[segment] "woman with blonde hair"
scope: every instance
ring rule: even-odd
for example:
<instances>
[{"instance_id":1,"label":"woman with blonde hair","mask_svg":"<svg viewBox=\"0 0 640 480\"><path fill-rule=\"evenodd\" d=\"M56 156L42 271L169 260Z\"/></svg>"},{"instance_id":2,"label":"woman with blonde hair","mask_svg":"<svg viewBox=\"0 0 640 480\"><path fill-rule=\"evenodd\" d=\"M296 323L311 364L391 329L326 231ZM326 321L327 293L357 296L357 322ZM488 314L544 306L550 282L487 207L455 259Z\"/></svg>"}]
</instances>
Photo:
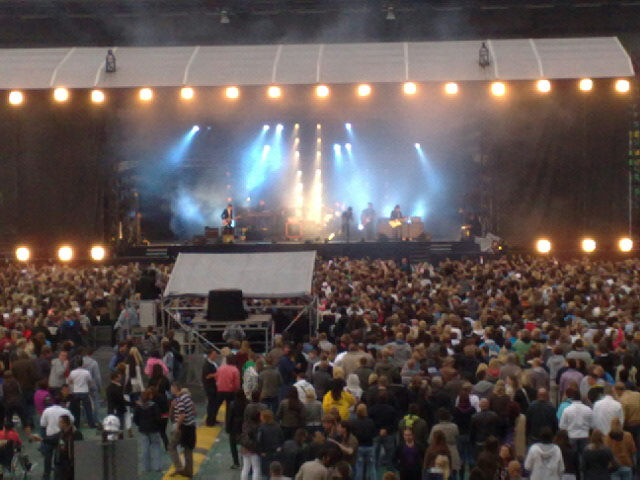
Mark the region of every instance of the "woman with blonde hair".
<instances>
[{"instance_id":1,"label":"woman with blonde hair","mask_svg":"<svg viewBox=\"0 0 640 480\"><path fill-rule=\"evenodd\" d=\"M632 434L626 431L623 431L621 423L618 417L614 417L611 421L611 429L609 433L604 439L604 444L610 448L619 468L615 472L611 473L611 480L630 480L632 477L632 471L634 463L634 456L636 453L636 447Z\"/></svg>"}]
</instances>

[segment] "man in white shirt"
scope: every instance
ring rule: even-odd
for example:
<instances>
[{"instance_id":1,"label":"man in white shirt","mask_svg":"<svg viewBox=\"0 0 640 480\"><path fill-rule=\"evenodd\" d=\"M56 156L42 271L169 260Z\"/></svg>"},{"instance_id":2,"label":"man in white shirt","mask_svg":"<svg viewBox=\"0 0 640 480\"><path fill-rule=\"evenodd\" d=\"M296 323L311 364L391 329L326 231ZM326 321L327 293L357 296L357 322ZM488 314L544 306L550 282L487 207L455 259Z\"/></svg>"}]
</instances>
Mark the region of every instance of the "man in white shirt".
<instances>
[{"instance_id":1,"label":"man in white shirt","mask_svg":"<svg viewBox=\"0 0 640 480\"><path fill-rule=\"evenodd\" d=\"M58 435L60 431L59 422L60 417L67 414L73 421L74 417L69 410L60 406L60 397L59 395L54 398L54 403L44 410L40 420L40 425L43 429L44 433L43 439L39 449L44 458L44 467L43 480L49 480L51 476L53 455L58 439Z\"/></svg>"},{"instance_id":2,"label":"man in white shirt","mask_svg":"<svg viewBox=\"0 0 640 480\"><path fill-rule=\"evenodd\" d=\"M307 398L307 391L314 391L314 399L316 395L313 385L306 380L304 372L299 371L297 374L297 380L293 385L297 390L300 402L303 404L309 403L309 400Z\"/></svg>"},{"instance_id":3,"label":"man in white shirt","mask_svg":"<svg viewBox=\"0 0 640 480\"><path fill-rule=\"evenodd\" d=\"M590 430L593 426L593 413L590 407L582 403L579 390L572 392L572 404L563 411L559 424L559 428L567 431L571 443L577 450L580 456L589 442L589 434Z\"/></svg>"},{"instance_id":4,"label":"man in white shirt","mask_svg":"<svg viewBox=\"0 0 640 480\"><path fill-rule=\"evenodd\" d=\"M83 365L83 359L79 357L74 359L75 367L70 373L67 379L73 397L71 410L73 411L75 418L75 424L76 428L80 428L81 420L81 403L84 407L87 422L90 428L96 428L93 415L93 411L89 394L91 388L94 384L90 373Z\"/></svg>"},{"instance_id":5,"label":"man in white shirt","mask_svg":"<svg viewBox=\"0 0 640 480\"><path fill-rule=\"evenodd\" d=\"M100 393L102 386L102 381L100 369L97 361L92 357L93 353L93 348L87 348L83 357L83 365L90 374L94 385L90 389L90 395L93 405L93 414L94 422L97 424L101 423L99 415L99 409L101 400Z\"/></svg>"},{"instance_id":6,"label":"man in white shirt","mask_svg":"<svg viewBox=\"0 0 640 480\"><path fill-rule=\"evenodd\" d=\"M621 424L624 424L624 415L622 405L612 397L612 386L607 384L605 387L605 395L595 403L593 410L593 428L601 430L604 435L608 435L611 428L611 420L616 417L620 420Z\"/></svg>"}]
</instances>

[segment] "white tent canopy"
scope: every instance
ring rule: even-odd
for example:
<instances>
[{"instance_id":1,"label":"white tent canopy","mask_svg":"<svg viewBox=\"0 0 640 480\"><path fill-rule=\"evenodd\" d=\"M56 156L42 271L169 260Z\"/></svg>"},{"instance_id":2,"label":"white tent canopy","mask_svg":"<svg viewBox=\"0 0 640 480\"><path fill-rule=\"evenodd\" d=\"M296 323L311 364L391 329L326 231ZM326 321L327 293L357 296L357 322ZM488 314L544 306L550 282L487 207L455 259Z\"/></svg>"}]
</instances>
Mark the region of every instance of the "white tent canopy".
<instances>
[{"instance_id":1,"label":"white tent canopy","mask_svg":"<svg viewBox=\"0 0 640 480\"><path fill-rule=\"evenodd\" d=\"M164 293L165 296L195 295L206 296L210 290L223 289L241 289L245 298L289 298L310 295L316 255L315 251L299 252L234 254L204 254L180 253Z\"/></svg>"}]
</instances>

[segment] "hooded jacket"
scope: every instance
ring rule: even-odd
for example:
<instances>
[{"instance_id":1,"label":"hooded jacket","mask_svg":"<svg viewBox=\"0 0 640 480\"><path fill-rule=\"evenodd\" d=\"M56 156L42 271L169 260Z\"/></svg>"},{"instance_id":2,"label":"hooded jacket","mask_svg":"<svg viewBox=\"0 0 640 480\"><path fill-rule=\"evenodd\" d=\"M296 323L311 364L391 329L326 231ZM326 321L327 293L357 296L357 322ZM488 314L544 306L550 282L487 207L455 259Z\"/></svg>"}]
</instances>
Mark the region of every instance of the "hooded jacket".
<instances>
[{"instance_id":1,"label":"hooded jacket","mask_svg":"<svg viewBox=\"0 0 640 480\"><path fill-rule=\"evenodd\" d=\"M536 443L530 449L527 455L524 466L526 470L530 472L530 480L560 480L564 472L564 464L561 450L557 445L553 444Z\"/></svg>"}]
</instances>

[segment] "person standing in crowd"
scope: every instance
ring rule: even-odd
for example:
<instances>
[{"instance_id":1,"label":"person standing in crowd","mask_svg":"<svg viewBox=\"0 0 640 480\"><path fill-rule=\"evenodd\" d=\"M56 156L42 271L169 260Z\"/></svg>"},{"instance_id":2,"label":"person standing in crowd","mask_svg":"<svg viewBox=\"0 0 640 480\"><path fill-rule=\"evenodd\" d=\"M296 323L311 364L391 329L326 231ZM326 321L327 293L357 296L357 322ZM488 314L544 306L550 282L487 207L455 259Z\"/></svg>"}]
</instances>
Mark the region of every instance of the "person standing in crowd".
<instances>
[{"instance_id":1,"label":"person standing in crowd","mask_svg":"<svg viewBox=\"0 0 640 480\"><path fill-rule=\"evenodd\" d=\"M358 442L358 449L356 459L356 476L355 480L377 480L377 469L374 446L374 440L377 434L377 430L375 424L372 419L368 417L368 413L367 406L361 402L356 409L356 417L351 423L352 431Z\"/></svg>"},{"instance_id":2,"label":"person standing in crowd","mask_svg":"<svg viewBox=\"0 0 640 480\"><path fill-rule=\"evenodd\" d=\"M633 477L634 458L637 451L633 437L630 432L623 431L620 420L615 416L611 421L611 429L604 439L604 443L612 452L618 469L610 475L612 480L631 480Z\"/></svg>"},{"instance_id":3,"label":"person standing in crowd","mask_svg":"<svg viewBox=\"0 0 640 480\"><path fill-rule=\"evenodd\" d=\"M237 446L240 441L244 420L245 413L248 402L243 390L239 390L235 392L234 400L231 402L230 409L225 426L227 432L229 436L229 442L233 463L231 467L234 470L240 468L240 464L238 450Z\"/></svg>"},{"instance_id":4,"label":"person standing in crowd","mask_svg":"<svg viewBox=\"0 0 640 480\"><path fill-rule=\"evenodd\" d=\"M226 363L220 366L215 374L217 392L215 402L212 408L212 417L216 420L219 409L223 402L226 403L227 412L229 411L231 402L233 401L236 392L241 390L240 372L235 364L235 358L233 354L226 357Z\"/></svg>"},{"instance_id":5,"label":"person standing in crowd","mask_svg":"<svg viewBox=\"0 0 640 480\"><path fill-rule=\"evenodd\" d=\"M89 371L85 368L81 357L75 357L73 360L74 364L74 368L69 374L67 381L70 387L73 398L72 403L72 412L75 418L75 426L77 430L81 425L81 407L85 408L84 409L86 420L90 428L95 429L96 425L94 421L93 410L89 393L94 384Z\"/></svg>"},{"instance_id":6,"label":"person standing in crowd","mask_svg":"<svg viewBox=\"0 0 640 480\"><path fill-rule=\"evenodd\" d=\"M205 393L207 397L207 410L206 425L213 428L217 423L216 399L217 393L217 389L216 374L218 370L218 366L216 362L217 356L217 351L214 349L210 349L206 356L203 364L201 378Z\"/></svg>"},{"instance_id":7,"label":"person standing in crowd","mask_svg":"<svg viewBox=\"0 0 640 480\"><path fill-rule=\"evenodd\" d=\"M261 393L261 401L269 407L275 415L279 404L278 400L281 387L283 383L282 377L279 371L275 368L273 355L267 354L265 358L265 368L259 371L258 382L258 388Z\"/></svg>"},{"instance_id":8,"label":"person standing in crowd","mask_svg":"<svg viewBox=\"0 0 640 480\"><path fill-rule=\"evenodd\" d=\"M604 395L599 400L595 402L593 409L593 428L601 431L603 435L607 435L611 427L611 422L614 418L618 418L622 424L624 421L624 414L622 406L618 401L614 399L612 395L613 391L611 385L607 384L604 388Z\"/></svg>"},{"instance_id":9,"label":"person standing in crowd","mask_svg":"<svg viewBox=\"0 0 640 480\"><path fill-rule=\"evenodd\" d=\"M294 480L321 480L329 478L329 467L334 461L334 457L330 449L324 449L320 451L319 456L315 459L304 463L296 475Z\"/></svg>"},{"instance_id":10,"label":"person standing in crowd","mask_svg":"<svg viewBox=\"0 0 640 480\"><path fill-rule=\"evenodd\" d=\"M39 449L43 456L44 460L44 467L43 480L50 480L52 471L52 465L54 452L58 443L58 438L60 431L60 418L66 416L72 421L74 420L73 416L69 410L60 405L61 398L59 393L53 397L53 403L45 409L40 419L40 425L42 429L42 440Z\"/></svg>"},{"instance_id":11,"label":"person standing in crowd","mask_svg":"<svg viewBox=\"0 0 640 480\"><path fill-rule=\"evenodd\" d=\"M610 471L615 461L615 459L610 449L605 445L604 440L605 437L601 431L597 429L591 433L590 442L583 453L581 461L581 471L583 480L610 480Z\"/></svg>"},{"instance_id":12,"label":"person standing in crowd","mask_svg":"<svg viewBox=\"0 0 640 480\"><path fill-rule=\"evenodd\" d=\"M345 385L343 379L335 379L332 383L329 393L328 391L323 399L323 408L325 413L329 414L333 409L337 410L339 415L342 420L348 420L350 413L350 409L355 405L356 401L352 394L344 390Z\"/></svg>"},{"instance_id":13,"label":"person standing in crowd","mask_svg":"<svg viewBox=\"0 0 640 480\"><path fill-rule=\"evenodd\" d=\"M554 442L561 450L564 468L563 480L576 480L580 465L578 452L576 448L571 444L569 436L566 430L561 429L555 434Z\"/></svg>"},{"instance_id":14,"label":"person standing in crowd","mask_svg":"<svg viewBox=\"0 0 640 480\"><path fill-rule=\"evenodd\" d=\"M257 443L260 456L261 468L261 472L268 472L270 463L275 459L277 451L282 447L284 441L284 436L280 427L275 421L273 413L269 410L264 410L260 412L260 425L257 432Z\"/></svg>"},{"instance_id":15,"label":"person standing in crowd","mask_svg":"<svg viewBox=\"0 0 640 480\"><path fill-rule=\"evenodd\" d=\"M174 426L174 430L171 437L168 450L175 470L169 475L174 476L180 475L189 478L193 478L193 451L196 445L196 412L194 404L189 392L178 383L174 382L171 386L171 392L174 397L171 409L172 419ZM181 460L178 451L178 446L182 447L184 455L184 466Z\"/></svg>"},{"instance_id":16,"label":"person standing in crowd","mask_svg":"<svg viewBox=\"0 0 640 480\"><path fill-rule=\"evenodd\" d=\"M565 408L559 423L559 428L566 430L571 443L576 449L581 456L589 441L589 433L593 425L593 414L592 409L582 403L579 389L572 392L572 401L571 405Z\"/></svg>"},{"instance_id":17,"label":"person standing in crowd","mask_svg":"<svg viewBox=\"0 0 640 480\"><path fill-rule=\"evenodd\" d=\"M413 431L409 428L405 428L403 432L403 441L398 445L393 454L394 464L396 468L399 472L400 480L413 480L422 478L423 464L425 457L425 446L416 443L413 435Z\"/></svg>"},{"instance_id":18,"label":"person standing in crowd","mask_svg":"<svg viewBox=\"0 0 640 480\"><path fill-rule=\"evenodd\" d=\"M82 358L84 368L90 373L92 382L89 393L93 406L93 415L94 421L98 426L101 422L100 415L100 410L101 398L100 393L102 389L102 378L98 362L93 357L93 349L88 347L83 350L80 349L75 353Z\"/></svg>"},{"instance_id":19,"label":"person standing in crowd","mask_svg":"<svg viewBox=\"0 0 640 480\"><path fill-rule=\"evenodd\" d=\"M304 404L300 401L298 391L293 385L289 390L287 397L281 401L276 414L276 419L280 424L285 440L291 440L296 430L304 426Z\"/></svg>"},{"instance_id":20,"label":"person standing in crowd","mask_svg":"<svg viewBox=\"0 0 640 480\"><path fill-rule=\"evenodd\" d=\"M240 438L242 461L242 465L241 480L249 480L250 473L253 480L261 480L261 465L258 442L258 431L260 424L260 410L254 409L246 408L245 413L245 420L242 427L242 432Z\"/></svg>"},{"instance_id":21,"label":"person standing in crowd","mask_svg":"<svg viewBox=\"0 0 640 480\"><path fill-rule=\"evenodd\" d=\"M526 413L526 430L529 444L540 442L540 433L545 426L550 429L552 433L552 438L558 428L558 421L555 409L549 400L547 388L538 389L536 401L531 404Z\"/></svg>"},{"instance_id":22,"label":"person standing in crowd","mask_svg":"<svg viewBox=\"0 0 640 480\"><path fill-rule=\"evenodd\" d=\"M439 423L432 428L429 438L429 447L433 444L435 433L439 431L444 434L449 453L450 466L451 472L456 479L461 467L461 461L457 446L459 431L457 425L451 422L452 417L450 411L444 408L441 408L437 411Z\"/></svg>"},{"instance_id":23,"label":"person standing in crowd","mask_svg":"<svg viewBox=\"0 0 640 480\"><path fill-rule=\"evenodd\" d=\"M59 431L57 439L57 444L54 457L55 469L55 480L75 480L75 442L83 439L81 432L74 428L71 417L62 414L59 419Z\"/></svg>"},{"instance_id":24,"label":"person standing in crowd","mask_svg":"<svg viewBox=\"0 0 640 480\"><path fill-rule=\"evenodd\" d=\"M562 452L559 446L553 443L553 433L549 427L545 427L539 432L540 442L531 446L527 455L524 465L525 469L530 472L530 480L561 480L565 469Z\"/></svg>"},{"instance_id":25,"label":"person standing in crowd","mask_svg":"<svg viewBox=\"0 0 640 480\"><path fill-rule=\"evenodd\" d=\"M24 407L24 414L31 428L33 425L33 418L35 413L34 398L35 388L39 378L35 361L24 351L19 351L17 360L12 364L12 371L16 380L20 386L22 394L22 403Z\"/></svg>"},{"instance_id":26,"label":"person standing in crowd","mask_svg":"<svg viewBox=\"0 0 640 480\"><path fill-rule=\"evenodd\" d=\"M68 352L64 350L60 350L56 359L51 362L51 368L49 378L49 387L54 395L59 391L62 385L66 383L66 378L69 373L69 367Z\"/></svg>"},{"instance_id":27,"label":"person standing in crowd","mask_svg":"<svg viewBox=\"0 0 640 480\"><path fill-rule=\"evenodd\" d=\"M124 396L124 388L121 382L123 377L119 371L111 372L111 381L106 390L107 408L107 414L115 415L119 419L121 428L124 429L125 425L125 414L129 403Z\"/></svg>"},{"instance_id":28,"label":"person standing in crowd","mask_svg":"<svg viewBox=\"0 0 640 480\"><path fill-rule=\"evenodd\" d=\"M308 451L307 443L308 437L308 432L304 429L298 429L295 433L293 439L285 441L278 455L280 461L282 473L281 474L288 478L293 478L306 459ZM273 466L272 462L271 469Z\"/></svg>"},{"instance_id":29,"label":"person standing in crowd","mask_svg":"<svg viewBox=\"0 0 640 480\"><path fill-rule=\"evenodd\" d=\"M158 406L160 410L160 428L159 433L166 451L169 443L166 431L169 419L169 398L171 386L169 380L164 376L162 367L159 363L153 366L153 372L147 386L152 389L153 396L153 400Z\"/></svg>"},{"instance_id":30,"label":"person standing in crowd","mask_svg":"<svg viewBox=\"0 0 640 480\"><path fill-rule=\"evenodd\" d=\"M153 400L154 393L152 389L145 389L141 395L141 402L134 407L133 421L138 427L142 444L142 463L144 472L158 472L162 471L160 430L162 425L160 408Z\"/></svg>"}]
</instances>

